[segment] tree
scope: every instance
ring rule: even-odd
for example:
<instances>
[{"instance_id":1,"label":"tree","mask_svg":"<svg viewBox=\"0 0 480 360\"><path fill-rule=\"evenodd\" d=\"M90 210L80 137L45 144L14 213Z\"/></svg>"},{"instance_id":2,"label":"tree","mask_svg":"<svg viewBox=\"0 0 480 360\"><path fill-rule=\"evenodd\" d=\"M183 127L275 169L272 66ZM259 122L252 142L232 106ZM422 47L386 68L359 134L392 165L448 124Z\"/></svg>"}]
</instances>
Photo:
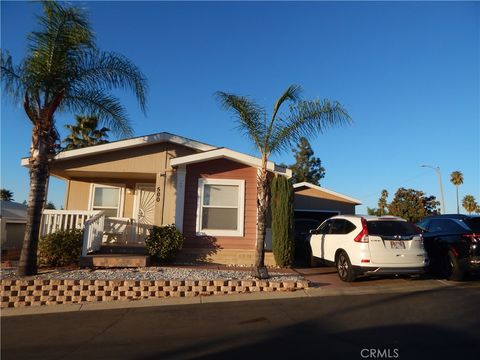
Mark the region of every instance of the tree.
<instances>
[{"instance_id":1,"label":"tree","mask_svg":"<svg viewBox=\"0 0 480 360\"><path fill-rule=\"evenodd\" d=\"M325 175L325 169L322 167L320 159L313 156L314 152L309 142L305 137L301 137L296 149L293 150L296 162L289 167L292 171L292 180L294 183L307 182L320 186L320 181Z\"/></svg>"},{"instance_id":2,"label":"tree","mask_svg":"<svg viewBox=\"0 0 480 360\"><path fill-rule=\"evenodd\" d=\"M45 206L45 209L48 209L55 210L56 208L53 202L47 202Z\"/></svg>"},{"instance_id":3,"label":"tree","mask_svg":"<svg viewBox=\"0 0 480 360\"><path fill-rule=\"evenodd\" d=\"M80 116L76 115L76 125L67 124L65 127L70 130L70 134L62 141L66 144L65 149L68 150L108 143L107 138L109 129L105 127L98 129L98 116Z\"/></svg>"},{"instance_id":4,"label":"tree","mask_svg":"<svg viewBox=\"0 0 480 360\"><path fill-rule=\"evenodd\" d=\"M371 208L367 207L367 213L368 215L379 216L383 216L389 213L388 212L387 210L388 206L387 199L389 195L388 191L385 189L381 191L381 195L379 199L377 204L379 208Z\"/></svg>"},{"instance_id":5,"label":"tree","mask_svg":"<svg viewBox=\"0 0 480 360\"><path fill-rule=\"evenodd\" d=\"M477 205L477 203L473 195L465 195L462 201L462 205L469 214L471 214L476 209Z\"/></svg>"},{"instance_id":6,"label":"tree","mask_svg":"<svg viewBox=\"0 0 480 360\"><path fill-rule=\"evenodd\" d=\"M287 267L293 264L295 250L294 235L294 192L291 183L283 176L277 176L272 180L271 189L271 202L272 234L272 249L275 260L278 266Z\"/></svg>"},{"instance_id":7,"label":"tree","mask_svg":"<svg viewBox=\"0 0 480 360\"><path fill-rule=\"evenodd\" d=\"M388 205L387 200L387 199L389 195L388 191L385 189L383 189L381 193L381 195L378 201L378 205L379 215L380 216L386 215L387 213L386 209Z\"/></svg>"},{"instance_id":8,"label":"tree","mask_svg":"<svg viewBox=\"0 0 480 360\"><path fill-rule=\"evenodd\" d=\"M268 278L268 273L264 265L264 246L267 212L269 205L269 183L268 166L269 158L272 153L279 153L292 147L292 144L298 143L301 137L308 137L324 132L327 128L338 125L348 124L351 120L349 115L339 102L326 100L304 100L300 98L301 87L292 85L276 100L270 119L267 119L266 110L255 102L247 97L221 92L216 93L218 100L225 109L233 111L237 120L239 130L254 144L260 154L261 164L257 177L257 237L254 275L258 278ZM288 111L284 113L279 113L283 103L291 103Z\"/></svg>"},{"instance_id":9,"label":"tree","mask_svg":"<svg viewBox=\"0 0 480 360\"><path fill-rule=\"evenodd\" d=\"M26 230L18 270L18 275L32 275L37 273L37 251L40 221L46 194L46 186L49 175L49 165L58 147L59 136L56 129L55 114L62 112L93 114L120 136L128 136L132 134L125 110L118 99L107 92L115 88L132 90L144 112L146 104L146 79L136 66L123 56L114 53L101 51L96 47L94 36L86 15L81 8L51 1L43 1L43 12L38 18L38 29L29 35L29 45L26 56L18 65L14 65L10 53L2 51L0 65L3 90L15 102L22 103L27 116L32 124L31 146L29 160L30 191L28 201Z\"/></svg>"},{"instance_id":10,"label":"tree","mask_svg":"<svg viewBox=\"0 0 480 360\"><path fill-rule=\"evenodd\" d=\"M395 194L394 198L388 206L389 215L398 216L413 222L417 222L424 217L430 215L434 215L439 213L437 207L439 203L434 196L426 196L424 192L412 189L399 188Z\"/></svg>"},{"instance_id":11,"label":"tree","mask_svg":"<svg viewBox=\"0 0 480 360\"><path fill-rule=\"evenodd\" d=\"M475 209L475 213L478 214L480 214L480 205L477 205Z\"/></svg>"},{"instance_id":12,"label":"tree","mask_svg":"<svg viewBox=\"0 0 480 360\"><path fill-rule=\"evenodd\" d=\"M1 188L0 191L0 200L7 201L11 202L14 201L13 194L13 192L7 189L3 188Z\"/></svg>"},{"instance_id":13,"label":"tree","mask_svg":"<svg viewBox=\"0 0 480 360\"><path fill-rule=\"evenodd\" d=\"M451 174L450 180L452 184L456 187L456 193L457 207L457 211L458 215L460 213L459 206L459 200L458 187L463 184L463 174L459 171L453 171Z\"/></svg>"}]
</instances>

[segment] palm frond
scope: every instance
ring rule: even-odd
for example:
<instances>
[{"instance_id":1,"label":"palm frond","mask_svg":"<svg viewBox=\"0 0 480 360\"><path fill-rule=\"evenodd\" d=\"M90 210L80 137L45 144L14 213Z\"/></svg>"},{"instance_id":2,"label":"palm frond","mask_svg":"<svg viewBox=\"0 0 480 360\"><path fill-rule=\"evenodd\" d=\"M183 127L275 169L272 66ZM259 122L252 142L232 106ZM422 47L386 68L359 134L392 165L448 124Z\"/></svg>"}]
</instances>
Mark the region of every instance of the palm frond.
<instances>
[{"instance_id":1,"label":"palm frond","mask_svg":"<svg viewBox=\"0 0 480 360\"><path fill-rule=\"evenodd\" d=\"M332 102L329 100L301 100L290 106L290 112L288 116L278 121L274 126L272 133L272 138L268 146L268 153L274 153L291 148L293 144L297 143L302 136L308 138L313 135L324 132L326 129L337 126L342 126L351 123L351 118L347 112L340 103L336 101Z\"/></svg>"},{"instance_id":2,"label":"palm frond","mask_svg":"<svg viewBox=\"0 0 480 360\"><path fill-rule=\"evenodd\" d=\"M65 96L62 110L68 110L77 113L88 113L97 116L100 122L105 124L119 137L130 137L134 132L129 124L128 115L125 109L117 98L107 94L104 91L95 89L79 89Z\"/></svg>"},{"instance_id":3,"label":"palm frond","mask_svg":"<svg viewBox=\"0 0 480 360\"><path fill-rule=\"evenodd\" d=\"M133 91L144 114L146 110L146 104L147 82L145 77L141 72L138 67L125 57L121 55L111 52L102 52L97 50L94 50L83 53L71 76L71 85L81 84L93 88L106 90L117 88Z\"/></svg>"},{"instance_id":4,"label":"palm frond","mask_svg":"<svg viewBox=\"0 0 480 360\"><path fill-rule=\"evenodd\" d=\"M265 117L265 110L253 101L245 97L219 91L214 94L224 109L233 111L237 121L238 128L242 133L253 141L260 151L262 151L263 143L265 139L266 130L264 121Z\"/></svg>"},{"instance_id":5,"label":"palm frond","mask_svg":"<svg viewBox=\"0 0 480 360\"><path fill-rule=\"evenodd\" d=\"M300 99L300 94L302 90L301 86L297 85L290 85L284 92L277 100L274 106L269 126L268 127L265 138L264 147L266 148L268 147L275 124L277 114L282 105L286 101L290 101L294 103Z\"/></svg>"},{"instance_id":6,"label":"palm frond","mask_svg":"<svg viewBox=\"0 0 480 360\"><path fill-rule=\"evenodd\" d=\"M23 72L20 66L14 67L11 56L8 51L0 50L0 73L3 91L10 96L13 101L18 103L22 101L25 90L26 85L22 77Z\"/></svg>"}]
</instances>

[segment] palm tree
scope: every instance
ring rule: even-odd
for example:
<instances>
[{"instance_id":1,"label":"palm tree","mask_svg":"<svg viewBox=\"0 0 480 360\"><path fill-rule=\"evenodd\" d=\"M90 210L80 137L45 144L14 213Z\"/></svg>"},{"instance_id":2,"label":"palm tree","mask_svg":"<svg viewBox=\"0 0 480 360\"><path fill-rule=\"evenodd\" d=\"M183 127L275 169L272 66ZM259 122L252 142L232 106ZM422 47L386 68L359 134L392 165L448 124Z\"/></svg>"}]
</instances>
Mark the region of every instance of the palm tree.
<instances>
[{"instance_id":1,"label":"palm tree","mask_svg":"<svg viewBox=\"0 0 480 360\"><path fill-rule=\"evenodd\" d=\"M44 206L46 191L46 185L49 175L49 164L57 149L59 138L55 122L55 114L59 112L84 113L93 114L120 136L128 136L133 133L128 121L126 111L117 98L107 93L108 90L116 88L132 90L144 112L146 104L146 79L136 66L123 56L114 53L100 51L96 46L92 30L85 13L77 7L65 5L51 1L43 1L43 12L38 18L38 29L29 35L29 45L26 56L18 65L14 65L8 52L1 52L1 77L4 93L9 95L14 102L23 103L23 107L32 125L32 132L29 162L30 189L28 201L26 230L18 270L19 275L32 275L37 273L37 263L36 259L41 213Z\"/></svg>"},{"instance_id":2,"label":"palm tree","mask_svg":"<svg viewBox=\"0 0 480 360\"><path fill-rule=\"evenodd\" d=\"M344 108L336 101L332 102L328 100L302 100L300 97L301 87L292 84L276 101L270 119L268 119L265 109L249 98L219 91L216 95L221 105L227 110L233 111L238 123L238 128L255 146L260 154L261 164L257 178L257 237L254 275L258 278L268 278L268 273L264 265L264 247L267 211L269 206L269 180L267 165L270 155L291 149L292 145L299 142L302 136L307 138L323 132L330 127L350 123L350 117ZM289 102L290 108L284 113L279 113L283 104Z\"/></svg>"},{"instance_id":3,"label":"palm tree","mask_svg":"<svg viewBox=\"0 0 480 360\"><path fill-rule=\"evenodd\" d=\"M462 203L462 205L469 214L471 214L476 209L477 205L475 198L471 195L467 195L463 198Z\"/></svg>"},{"instance_id":4,"label":"palm tree","mask_svg":"<svg viewBox=\"0 0 480 360\"><path fill-rule=\"evenodd\" d=\"M107 131L108 133L109 129L105 127L98 129L98 116L80 116L76 115L76 125L67 124L65 127L70 130L70 134L62 141L66 144L65 149L69 150L107 143L109 142L104 138L108 137Z\"/></svg>"},{"instance_id":5,"label":"palm tree","mask_svg":"<svg viewBox=\"0 0 480 360\"><path fill-rule=\"evenodd\" d=\"M378 201L378 207L379 215L382 216L386 215L386 209L388 205L387 203L387 199L389 195L388 191L385 189L383 189L381 193L381 196Z\"/></svg>"},{"instance_id":6,"label":"palm tree","mask_svg":"<svg viewBox=\"0 0 480 360\"><path fill-rule=\"evenodd\" d=\"M11 201L15 200L13 198L13 192L7 189L3 188L1 189L0 190L0 200L12 202Z\"/></svg>"},{"instance_id":7,"label":"palm tree","mask_svg":"<svg viewBox=\"0 0 480 360\"><path fill-rule=\"evenodd\" d=\"M459 208L459 200L458 189L459 185L463 184L463 174L459 171L454 171L451 173L451 177L450 179L451 183L455 185L456 189L457 208L457 212L458 214L460 213Z\"/></svg>"}]
</instances>

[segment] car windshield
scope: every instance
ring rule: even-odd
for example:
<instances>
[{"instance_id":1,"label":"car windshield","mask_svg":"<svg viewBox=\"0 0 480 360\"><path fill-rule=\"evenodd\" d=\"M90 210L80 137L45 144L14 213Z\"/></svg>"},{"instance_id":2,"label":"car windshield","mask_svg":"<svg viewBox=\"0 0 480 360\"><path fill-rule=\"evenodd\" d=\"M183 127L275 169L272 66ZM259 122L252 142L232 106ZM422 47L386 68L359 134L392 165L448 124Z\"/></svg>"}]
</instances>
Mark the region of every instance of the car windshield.
<instances>
[{"instance_id":1,"label":"car windshield","mask_svg":"<svg viewBox=\"0 0 480 360\"><path fill-rule=\"evenodd\" d=\"M369 235L388 236L393 236L397 235L402 236L409 236L418 234L419 232L418 228L413 224L409 222L400 221L381 220L377 221L367 221L367 227Z\"/></svg>"},{"instance_id":2,"label":"car windshield","mask_svg":"<svg viewBox=\"0 0 480 360\"><path fill-rule=\"evenodd\" d=\"M476 233L480 233L480 217L472 217L474 218L470 218L464 219L464 221L469 227L472 231Z\"/></svg>"},{"instance_id":3,"label":"car windshield","mask_svg":"<svg viewBox=\"0 0 480 360\"><path fill-rule=\"evenodd\" d=\"M296 221L295 222L295 232L298 233L304 233L310 231L308 230L316 229L320 224L320 222L316 220L298 220Z\"/></svg>"}]
</instances>

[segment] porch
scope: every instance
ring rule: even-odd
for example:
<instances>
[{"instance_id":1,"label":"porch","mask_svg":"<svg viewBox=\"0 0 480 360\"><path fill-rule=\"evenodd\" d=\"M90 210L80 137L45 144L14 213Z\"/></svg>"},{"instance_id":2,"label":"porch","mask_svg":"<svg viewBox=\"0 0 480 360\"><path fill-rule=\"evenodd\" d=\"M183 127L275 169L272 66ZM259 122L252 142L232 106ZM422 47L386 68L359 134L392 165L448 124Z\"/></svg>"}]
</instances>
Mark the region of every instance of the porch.
<instances>
[{"instance_id":1,"label":"porch","mask_svg":"<svg viewBox=\"0 0 480 360\"><path fill-rule=\"evenodd\" d=\"M148 266L148 255L146 257L145 240L151 225L139 223L130 218L108 217L104 211L60 210L44 210L42 217L40 234L41 236L64 230L75 229L84 229L83 238L82 255L80 261L80 266L85 267L91 266L96 267L131 267Z\"/></svg>"}]
</instances>

